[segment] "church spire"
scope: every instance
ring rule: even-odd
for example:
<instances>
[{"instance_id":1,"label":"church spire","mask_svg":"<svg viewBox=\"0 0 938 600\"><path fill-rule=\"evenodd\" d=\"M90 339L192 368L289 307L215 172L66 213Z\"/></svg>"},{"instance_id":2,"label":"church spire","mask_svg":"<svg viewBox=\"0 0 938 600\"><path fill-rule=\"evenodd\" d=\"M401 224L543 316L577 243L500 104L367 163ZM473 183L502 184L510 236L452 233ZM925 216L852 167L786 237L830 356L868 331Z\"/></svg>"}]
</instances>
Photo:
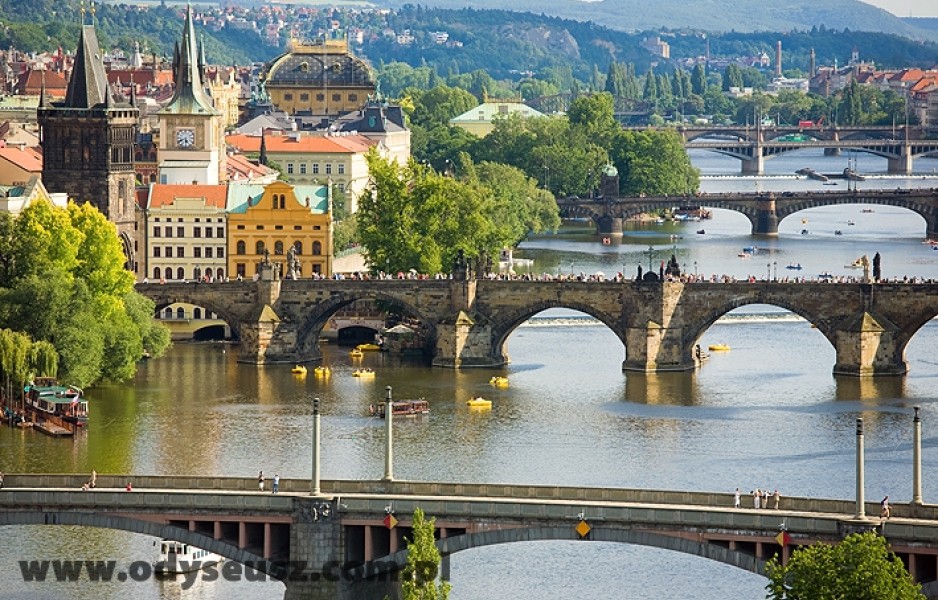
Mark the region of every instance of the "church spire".
<instances>
[{"instance_id":1,"label":"church spire","mask_svg":"<svg viewBox=\"0 0 938 600\"><path fill-rule=\"evenodd\" d=\"M47 100L46 91L45 70L43 69L41 73L41 85L39 102L38 107L41 108L46 108L48 105Z\"/></svg>"},{"instance_id":2,"label":"church spire","mask_svg":"<svg viewBox=\"0 0 938 600\"><path fill-rule=\"evenodd\" d=\"M187 5L182 41L174 52L174 59L173 64L174 70L175 88L172 101L160 112L178 114L214 114L214 108L205 93L200 70L200 58L194 28L191 5Z\"/></svg>"},{"instance_id":3,"label":"church spire","mask_svg":"<svg viewBox=\"0 0 938 600\"><path fill-rule=\"evenodd\" d=\"M265 133L265 129L262 128L258 163L262 165L267 165L268 161L266 143Z\"/></svg>"}]
</instances>

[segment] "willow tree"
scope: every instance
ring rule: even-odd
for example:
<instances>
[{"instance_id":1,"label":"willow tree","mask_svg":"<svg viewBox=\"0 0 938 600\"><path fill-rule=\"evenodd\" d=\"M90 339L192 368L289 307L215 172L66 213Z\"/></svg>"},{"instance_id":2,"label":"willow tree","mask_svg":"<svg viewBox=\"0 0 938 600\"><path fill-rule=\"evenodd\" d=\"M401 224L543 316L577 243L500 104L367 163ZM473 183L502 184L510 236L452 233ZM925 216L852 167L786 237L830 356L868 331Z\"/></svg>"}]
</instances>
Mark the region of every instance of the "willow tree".
<instances>
[{"instance_id":1,"label":"willow tree","mask_svg":"<svg viewBox=\"0 0 938 600\"><path fill-rule=\"evenodd\" d=\"M32 373L37 376L48 377L56 377L58 373L58 366L59 356L53 344L47 341L40 340L32 343L30 350L30 355L29 360Z\"/></svg>"},{"instance_id":2,"label":"willow tree","mask_svg":"<svg viewBox=\"0 0 938 600\"><path fill-rule=\"evenodd\" d=\"M32 343L28 335L8 329L0 329L0 369L2 373L6 398L12 401L15 396L14 391L22 390L30 375L30 350Z\"/></svg>"}]
</instances>

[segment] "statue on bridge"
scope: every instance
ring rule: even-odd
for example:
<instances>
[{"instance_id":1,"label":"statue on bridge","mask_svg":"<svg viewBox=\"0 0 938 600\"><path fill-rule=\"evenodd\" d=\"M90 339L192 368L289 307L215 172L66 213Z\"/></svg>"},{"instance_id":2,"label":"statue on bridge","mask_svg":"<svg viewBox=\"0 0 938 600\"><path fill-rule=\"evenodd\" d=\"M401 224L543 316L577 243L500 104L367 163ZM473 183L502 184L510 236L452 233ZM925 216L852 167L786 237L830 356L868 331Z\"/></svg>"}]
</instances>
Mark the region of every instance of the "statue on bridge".
<instances>
[{"instance_id":1,"label":"statue on bridge","mask_svg":"<svg viewBox=\"0 0 938 600\"><path fill-rule=\"evenodd\" d=\"M681 274L681 270L679 265L674 254L672 254L668 263L665 269L665 275L674 277L675 278L680 278Z\"/></svg>"},{"instance_id":2,"label":"statue on bridge","mask_svg":"<svg viewBox=\"0 0 938 600\"><path fill-rule=\"evenodd\" d=\"M872 273L873 281L876 282L880 281L881 277L881 270L880 265L881 257L878 251L874 256L872 264Z\"/></svg>"},{"instance_id":3,"label":"statue on bridge","mask_svg":"<svg viewBox=\"0 0 938 600\"><path fill-rule=\"evenodd\" d=\"M291 246L287 253L286 261L287 271L287 277L294 280L299 279L300 263L297 257L298 254L296 246Z\"/></svg>"}]
</instances>

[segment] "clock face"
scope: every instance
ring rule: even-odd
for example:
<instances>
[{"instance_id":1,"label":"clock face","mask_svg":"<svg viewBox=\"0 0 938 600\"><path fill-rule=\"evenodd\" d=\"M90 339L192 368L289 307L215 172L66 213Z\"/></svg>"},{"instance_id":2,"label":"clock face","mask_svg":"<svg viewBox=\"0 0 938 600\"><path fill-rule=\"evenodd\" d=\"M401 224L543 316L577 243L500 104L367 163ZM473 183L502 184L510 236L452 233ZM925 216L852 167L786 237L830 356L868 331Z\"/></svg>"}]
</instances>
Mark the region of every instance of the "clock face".
<instances>
[{"instance_id":1,"label":"clock face","mask_svg":"<svg viewBox=\"0 0 938 600\"><path fill-rule=\"evenodd\" d=\"M177 145L184 148L188 148L193 146L195 141L195 135L193 130L189 129L182 129L177 131L176 136Z\"/></svg>"}]
</instances>

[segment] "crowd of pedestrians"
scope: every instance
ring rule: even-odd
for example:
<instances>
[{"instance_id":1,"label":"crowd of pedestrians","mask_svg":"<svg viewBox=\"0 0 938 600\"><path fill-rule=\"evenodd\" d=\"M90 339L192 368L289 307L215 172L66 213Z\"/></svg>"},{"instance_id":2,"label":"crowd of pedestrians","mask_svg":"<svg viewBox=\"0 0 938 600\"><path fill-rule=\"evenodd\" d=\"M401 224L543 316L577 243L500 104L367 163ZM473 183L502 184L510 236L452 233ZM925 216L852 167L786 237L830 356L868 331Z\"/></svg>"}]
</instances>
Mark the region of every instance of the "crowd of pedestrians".
<instances>
[{"instance_id":1,"label":"crowd of pedestrians","mask_svg":"<svg viewBox=\"0 0 938 600\"><path fill-rule=\"evenodd\" d=\"M777 488L771 493L768 488L764 490L757 488L748 493L752 498L752 504L754 509L767 509L771 508L776 510L780 508L780 494ZM742 508L742 494L739 488L736 488L734 495L734 508Z\"/></svg>"}]
</instances>

